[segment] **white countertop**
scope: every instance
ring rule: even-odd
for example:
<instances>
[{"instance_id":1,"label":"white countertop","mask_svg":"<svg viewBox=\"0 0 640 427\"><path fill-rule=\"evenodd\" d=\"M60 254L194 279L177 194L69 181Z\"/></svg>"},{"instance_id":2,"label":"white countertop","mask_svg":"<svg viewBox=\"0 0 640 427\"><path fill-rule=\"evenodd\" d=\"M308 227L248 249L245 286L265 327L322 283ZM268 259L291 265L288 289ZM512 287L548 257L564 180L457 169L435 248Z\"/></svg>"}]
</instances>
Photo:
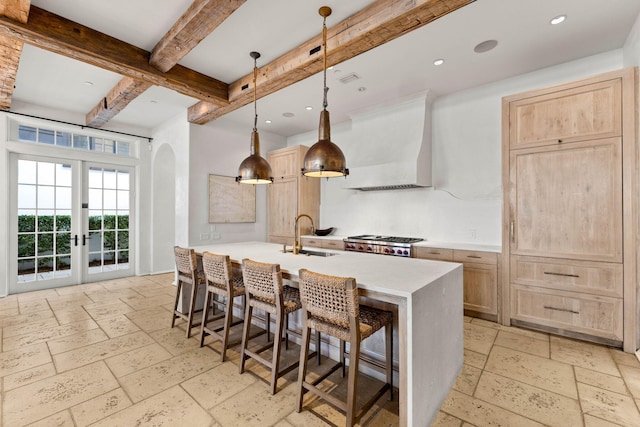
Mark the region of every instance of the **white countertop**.
<instances>
[{"instance_id":1,"label":"white countertop","mask_svg":"<svg viewBox=\"0 0 640 427\"><path fill-rule=\"evenodd\" d=\"M240 242L234 243L197 246L193 248L199 253L206 251L229 255L233 261L240 262L244 258L249 258L256 261L280 264L282 271L296 278L299 269L305 268L318 273L355 278L359 287L364 289L403 297L407 297L446 274L460 266L460 264L390 256L374 256L364 253L325 250L317 248L304 248L309 250L336 253L337 255L325 257L317 256L295 255L291 253L282 253L282 245L262 242Z\"/></svg>"},{"instance_id":2,"label":"white countertop","mask_svg":"<svg viewBox=\"0 0 640 427\"><path fill-rule=\"evenodd\" d=\"M448 249L467 250L487 252L499 253L503 252L500 245L492 245L468 243L439 242L424 240L411 245L421 247L434 247ZM342 240L348 236L332 235L325 236L305 235L302 238L311 238L319 240Z\"/></svg>"}]
</instances>

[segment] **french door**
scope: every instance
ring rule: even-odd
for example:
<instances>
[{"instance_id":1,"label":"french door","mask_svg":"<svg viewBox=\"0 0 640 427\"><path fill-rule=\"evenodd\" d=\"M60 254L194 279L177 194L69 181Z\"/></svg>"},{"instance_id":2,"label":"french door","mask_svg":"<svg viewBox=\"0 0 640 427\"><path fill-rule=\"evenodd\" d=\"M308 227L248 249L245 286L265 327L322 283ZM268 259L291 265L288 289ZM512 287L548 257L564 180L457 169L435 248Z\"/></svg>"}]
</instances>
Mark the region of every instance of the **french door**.
<instances>
[{"instance_id":1,"label":"french door","mask_svg":"<svg viewBox=\"0 0 640 427\"><path fill-rule=\"evenodd\" d=\"M133 169L128 167L79 161L71 161L42 157L18 155L14 161L16 179L15 184L13 217L15 241L12 247L16 262L14 279L10 284L10 292L15 293L115 278L134 274L132 254L133 196Z\"/></svg>"}]
</instances>

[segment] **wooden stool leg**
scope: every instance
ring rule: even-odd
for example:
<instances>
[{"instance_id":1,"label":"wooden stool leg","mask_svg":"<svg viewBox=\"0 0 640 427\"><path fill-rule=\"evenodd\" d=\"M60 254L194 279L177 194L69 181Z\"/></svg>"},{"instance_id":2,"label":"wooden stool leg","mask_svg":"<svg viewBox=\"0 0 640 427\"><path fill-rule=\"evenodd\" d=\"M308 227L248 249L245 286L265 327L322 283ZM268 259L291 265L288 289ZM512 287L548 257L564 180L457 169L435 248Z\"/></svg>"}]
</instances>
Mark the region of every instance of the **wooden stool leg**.
<instances>
[{"instance_id":1,"label":"wooden stool leg","mask_svg":"<svg viewBox=\"0 0 640 427\"><path fill-rule=\"evenodd\" d=\"M246 358L245 353L248 343L253 307L250 305L248 305L245 311L245 320L243 328L243 333L242 337L240 358L239 371L240 375L244 372L245 366L245 362Z\"/></svg>"},{"instance_id":2,"label":"wooden stool leg","mask_svg":"<svg viewBox=\"0 0 640 427\"><path fill-rule=\"evenodd\" d=\"M386 337L385 341L386 347L386 373L387 381L390 385L389 400L392 401L393 399L393 323L392 321L387 325L385 327L385 331Z\"/></svg>"},{"instance_id":3,"label":"wooden stool leg","mask_svg":"<svg viewBox=\"0 0 640 427\"><path fill-rule=\"evenodd\" d=\"M303 398L306 391L303 385L304 381L305 383L307 368L307 359L309 351L310 337L310 331L305 322L304 323L302 334L302 338L300 354L299 370L298 381L298 398L297 413L301 412L303 403Z\"/></svg>"},{"instance_id":4,"label":"wooden stool leg","mask_svg":"<svg viewBox=\"0 0 640 427\"><path fill-rule=\"evenodd\" d=\"M191 335L191 330L192 328L196 302L198 287L198 283L192 283L191 297L191 301L189 309L187 327L186 335L189 339Z\"/></svg>"},{"instance_id":5,"label":"wooden stool leg","mask_svg":"<svg viewBox=\"0 0 640 427\"><path fill-rule=\"evenodd\" d=\"M225 313L225 322L223 331L223 335L221 355L221 362L224 362L226 358L226 352L228 343L229 331L231 326L233 314L233 294L226 298L225 308L226 312Z\"/></svg>"},{"instance_id":6,"label":"wooden stool leg","mask_svg":"<svg viewBox=\"0 0 640 427\"><path fill-rule=\"evenodd\" d=\"M205 298L203 310L200 334L200 347L203 347L204 339L206 334L205 332L205 328L207 324L208 318L209 306L211 302L211 293L207 289L205 292Z\"/></svg>"},{"instance_id":7,"label":"wooden stool leg","mask_svg":"<svg viewBox=\"0 0 640 427\"><path fill-rule=\"evenodd\" d=\"M353 427L355 423L354 419L356 415L357 385L359 370L359 352L360 342L350 342L349 366L348 379L347 403L346 410L346 427Z\"/></svg>"},{"instance_id":8,"label":"wooden stool leg","mask_svg":"<svg viewBox=\"0 0 640 427\"><path fill-rule=\"evenodd\" d=\"M271 380L271 394L274 395L276 391L277 387L277 380L278 380L280 356L281 351L282 337L284 321L283 317L286 318L287 314L282 314L278 313L276 320L276 330L274 331L273 350Z\"/></svg>"},{"instance_id":9,"label":"wooden stool leg","mask_svg":"<svg viewBox=\"0 0 640 427\"><path fill-rule=\"evenodd\" d=\"M182 282L178 279L176 294L174 305L173 317L172 318L171 328L175 327L175 321L177 317L175 313L177 310L182 286Z\"/></svg>"}]
</instances>

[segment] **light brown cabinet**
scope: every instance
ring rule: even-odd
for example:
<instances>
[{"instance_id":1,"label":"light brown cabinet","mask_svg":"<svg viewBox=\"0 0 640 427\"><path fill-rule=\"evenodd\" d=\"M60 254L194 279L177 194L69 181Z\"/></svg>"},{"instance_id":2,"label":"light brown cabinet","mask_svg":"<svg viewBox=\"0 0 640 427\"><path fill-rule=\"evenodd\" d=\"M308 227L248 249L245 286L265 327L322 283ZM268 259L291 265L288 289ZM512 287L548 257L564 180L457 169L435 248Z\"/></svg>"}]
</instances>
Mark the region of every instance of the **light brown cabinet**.
<instances>
[{"instance_id":1,"label":"light brown cabinet","mask_svg":"<svg viewBox=\"0 0 640 427\"><path fill-rule=\"evenodd\" d=\"M563 85L503 98L503 185L504 191L503 260L502 323L523 326L613 345L623 345L626 351L636 350L638 339L636 293L637 249L635 243L638 236L637 180L636 150L635 69L626 69Z\"/></svg>"},{"instance_id":2,"label":"light brown cabinet","mask_svg":"<svg viewBox=\"0 0 640 427\"><path fill-rule=\"evenodd\" d=\"M319 221L320 183L318 179L302 177L301 173L302 163L308 147L298 145L268 152L267 159L272 169L274 181L268 188L268 242L292 245L294 238L294 226L296 216L303 213L312 217L316 227ZM304 217L300 222L300 235L311 234L311 223Z\"/></svg>"},{"instance_id":3,"label":"light brown cabinet","mask_svg":"<svg viewBox=\"0 0 640 427\"><path fill-rule=\"evenodd\" d=\"M498 314L498 286L499 280L497 254L489 252L427 247L414 247L416 258L429 259L439 261L459 262L463 264L463 297L465 314L490 320L496 321Z\"/></svg>"},{"instance_id":4,"label":"light brown cabinet","mask_svg":"<svg viewBox=\"0 0 640 427\"><path fill-rule=\"evenodd\" d=\"M314 247L319 248L341 250L344 250L344 243L342 239L329 239L325 238L321 239L309 237L303 237L301 240L303 246Z\"/></svg>"}]
</instances>

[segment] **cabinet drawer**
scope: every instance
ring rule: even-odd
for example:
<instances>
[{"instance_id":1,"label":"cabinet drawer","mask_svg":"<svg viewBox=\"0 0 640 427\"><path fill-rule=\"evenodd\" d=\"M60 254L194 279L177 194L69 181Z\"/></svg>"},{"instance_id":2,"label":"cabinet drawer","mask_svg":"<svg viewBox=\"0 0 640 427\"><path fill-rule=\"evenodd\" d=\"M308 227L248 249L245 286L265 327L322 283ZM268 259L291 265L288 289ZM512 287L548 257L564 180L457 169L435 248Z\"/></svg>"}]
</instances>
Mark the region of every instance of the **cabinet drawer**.
<instances>
[{"instance_id":1,"label":"cabinet drawer","mask_svg":"<svg viewBox=\"0 0 640 427\"><path fill-rule=\"evenodd\" d=\"M343 240L335 239L325 239L321 240L321 247L327 249L344 250L344 242Z\"/></svg>"},{"instance_id":2,"label":"cabinet drawer","mask_svg":"<svg viewBox=\"0 0 640 427\"><path fill-rule=\"evenodd\" d=\"M451 249L436 248L430 247L414 247L415 253L415 257L417 258L434 260L447 261L453 261L453 250Z\"/></svg>"},{"instance_id":3,"label":"cabinet drawer","mask_svg":"<svg viewBox=\"0 0 640 427\"><path fill-rule=\"evenodd\" d=\"M303 237L302 239L301 237L301 242L302 246L307 246L321 248L322 246L322 240L313 238Z\"/></svg>"},{"instance_id":4,"label":"cabinet drawer","mask_svg":"<svg viewBox=\"0 0 640 427\"><path fill-rule=\"evenodd\" d=\"M453 250L453 260L456 262L466 263L469 262L486 264L497 265L497 254L490 252L473 251L463 250Z\"/></svg>"},{"instance_id":5,"label":"cabinet drawer","mask_svg":"<svg viewBox=\"0 0 640 427\"><path fill-rule=\"evenodd\" d=\"M271 235L268 239L270 243L284 244L291 245L293 244L293 237L279 236L275 236Z\"/></svg>"},{"instance_id":6,"label":"cabinet drawer","mask_svg":"<svg viewBox=\"0 0 640 427\"><path fill-rule=\"evenodd\" d=\"M512 297L511 302L512 318L519 320L555 328L616 340L622 340L622 329L623 324L622 299L598 296L540 288L516 285L512 285Z\"/></svg>"},{"instance_id":7,"label":"cabinet drawer","mask_svg":"<svg viewBox=\"0 0 640 427\"><path fill-rule=\"evenodd\" d=\"M510 271L511 283L523 285L531 285L541 287L615 297L623 297L623 264L572 260L517 256L512 258Z\"/></svg>"}]
</instances>

